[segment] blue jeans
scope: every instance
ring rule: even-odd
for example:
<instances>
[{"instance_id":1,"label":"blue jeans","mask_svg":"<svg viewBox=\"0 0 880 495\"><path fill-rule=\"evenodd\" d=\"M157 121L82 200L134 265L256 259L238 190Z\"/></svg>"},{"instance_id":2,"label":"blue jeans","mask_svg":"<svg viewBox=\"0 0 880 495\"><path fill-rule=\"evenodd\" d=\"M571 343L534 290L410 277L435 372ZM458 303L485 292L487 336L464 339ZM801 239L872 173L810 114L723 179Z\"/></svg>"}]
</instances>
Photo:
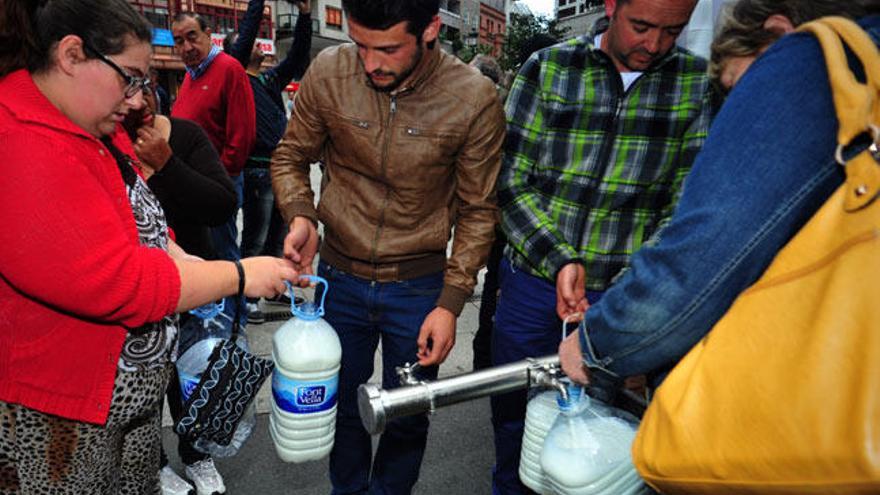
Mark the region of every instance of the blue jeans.
<instances>
[{"instance_id":1,"label":"blue jeans","mask_svg":"<svg viewBox=\"0 0 880 495\"><path fill-rule=\"evenodd\" d=\"M492 364L496 366L534 357L556 354L561 340L562 322L556 314L556 291L555 284L513 267L509 259L503 257L499 271L500 291L495 319L495 328L492 337ZM514 494L527 493L518 476L521 446L528 394L525 390L490 397L491 402L496 454L496 463L493 469L493 494ZM591 304L601 297L601 292L588 292L587 297Z\"/></svg>"},{"instance_id":2,"label":"blue jeans","mask_svg":"<svg viewBox=\"0 0 880 495\"><path fill-rule=\"evenodd\" d=\"M280 257L283 252L283 242L287 232L287 227L275 205L269 169L265 168L248 167L244 169L243 202L242 206L243 222L241 249L242 257L265 255Z\"/></svg>"},{"instance_id":3,"label":"blue jeans","mask_svg":"<svg viewBox=\"0 0 880 495\"><path fill-rule=\"evenodd\" d=\"M213 246L217 259L232 261L241 258L238 242L237 215L238 209L242 208L243 195L243 176L230 177L235 187L238 202L236 211L228 221L222 225L211 228L211 235Z\"/></svg>"},{"instance_id":4,"label":"blue jeans","mask_svg":"<svg viewBox=\"0 0 880 495\"><path fill-rule=\"evenodd\" d=\"M737 84L714 121L706 141L687 179L677 208L666 227L659 234L659 241L638 251L632 258L630 270L608 290L600 303L590 307L586 315L587 335L580 334L585 361L596 374L627 376L670 368L704 337L729 308L735 299L761 276L775 256L843 182L843 169L833 160L838 126L823 56L814 37L796 33L777 42L754 63ZM880 17L873 17L875 40L880 32Z\"/></svg>"},{"instance_id":5,"label":"blue jeans","mask_svg":"<svg viewBox=\"0 0 880 495\"><path fill-rule=\"evenodd\" d=\"M400 385L394 368L417 360L417 338L424 319L434 309L443 284L443 272L400 282L381 283L359 278L321 262L318 268L319 275L327 279L329 285L324 318L336 331L342 344L342 363L340 371L335 441L330 457L330 478L334 494L368 493L373 494L409 494L418 478L427 438L429 422L426 414L398 418L389 421L379 441L378 448L373 460L371 438L360 421L357 403L357 387L368 380L373 373L375 352L381 338L383 363L382 388L393 388ZM421 370L419 378L435 380L438 370L437 366Z\"/></svg>"},{"instance_id":6,"label":"blue jeans","mask_svg":"<svg viewBox=\"0 0 880 495\"><path fill-rule=\"evenodd\" d=\"M211 234L213 246L218 259L232 261L237 260L241 258L240 252L237 240L237 211L242 205L243 176L230 177L235 187L238 200L236 212L226 224L211 228ZM234 317L236 305L236 296L228 296L226 300L224 312L228 317L227 321L231 323ZM246 324L247 320L247 311L245 305L245 298L243 297L238 300L240 320L243 329ZM232 330L230 326L227 330Z\"/></svg>"}]
</instances>

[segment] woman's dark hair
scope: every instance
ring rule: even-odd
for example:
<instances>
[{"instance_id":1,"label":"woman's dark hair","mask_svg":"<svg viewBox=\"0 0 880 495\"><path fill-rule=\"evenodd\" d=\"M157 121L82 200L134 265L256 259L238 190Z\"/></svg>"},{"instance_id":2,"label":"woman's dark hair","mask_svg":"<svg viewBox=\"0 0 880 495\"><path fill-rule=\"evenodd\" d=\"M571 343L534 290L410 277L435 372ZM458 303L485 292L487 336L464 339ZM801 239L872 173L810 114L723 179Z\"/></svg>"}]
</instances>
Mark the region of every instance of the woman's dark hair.
<instances>
[{"instance_id":1,"label":"woman's dark hair","mask_svg":"<svg viewBox=\"0 0 880 495\"><path fill-rule=\"evenodd\" d=\"M370 29L377 30L385 30L403 21L408 21L407 31L420 39L425 29L439 12L439 0L343 0L342 5L345 12L348 17Z\"/></svg>"},{"instance_id":2,"label":"woman's dark hair","mask_svg":"<svg viewBox=\"0 0 880 495\"><path fill-rule=\"evenodd\" d=\"M51 64L50 54L57 42L67 35L77 35L97 51L106 55L118 54L125 50L128 37L149 43L152 38L151 26L148 21L125 0L5 0L0 15L2 30L0 57L0 75L25 66L31 73L47 70ZM87 51L87 56L93 55Z\"/></svg>"}]
</instances>

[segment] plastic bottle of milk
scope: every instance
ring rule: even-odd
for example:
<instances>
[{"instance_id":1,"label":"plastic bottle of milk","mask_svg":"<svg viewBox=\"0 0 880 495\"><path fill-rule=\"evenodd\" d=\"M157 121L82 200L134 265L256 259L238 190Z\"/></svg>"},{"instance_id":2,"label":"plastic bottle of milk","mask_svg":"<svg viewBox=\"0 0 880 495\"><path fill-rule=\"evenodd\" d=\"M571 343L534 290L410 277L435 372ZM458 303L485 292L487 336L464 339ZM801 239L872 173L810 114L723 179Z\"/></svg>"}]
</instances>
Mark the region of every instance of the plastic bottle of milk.
<instances>
[{"instance_id":1,"label":"plastic bottle of milk","mask_svg":"<svg viewBox=\"0 0 880 495\"><path fill-rule=\"evenodd\" d=\"M584 394L578 403L559 401L559 414L546 437L541 454L541 466L553 493L561 495L636 495L650 492L637 473L631 461L630 448L636 433L637 424L631 416L624 412L604 405Z\"/></svg>"},{"instance_id":2,"label":"plastic bottle of milk","mask_svg":"<svg viewBox=\"0 0 880 495\"><path fill-rule=\"evenodd\" d=\"M279 457L286 462L302 462L320 459L328 455L333 446L337 403L338 374L341 360L341 345L334 329L321 317L324 313L323 305L327 290L327 281L321 277L302 276L325 286L319 306L309 301L298 305L293 301L291 308L294 316L275 332L273 339L273 355L275 366L272 382L272 408L270 416L270 431Z\"/></svg>"},{"instance_id":3,"label":"plastic bottle of milk","mask_svg":"<svg viewBox=\"0 0 880 495\"><path fill-rule=\"evenodd\" d=\"M555 391L545 391L536 395L528 402L521 451L519 470L520 481L532 490L542 495L552 495L553 491L540 464L541 451L547 434L558 416L560 409L557 403L559 392ZM578 403L583 388L569 385L568 390L571 403Z\"/></svg>"}]
</instances>

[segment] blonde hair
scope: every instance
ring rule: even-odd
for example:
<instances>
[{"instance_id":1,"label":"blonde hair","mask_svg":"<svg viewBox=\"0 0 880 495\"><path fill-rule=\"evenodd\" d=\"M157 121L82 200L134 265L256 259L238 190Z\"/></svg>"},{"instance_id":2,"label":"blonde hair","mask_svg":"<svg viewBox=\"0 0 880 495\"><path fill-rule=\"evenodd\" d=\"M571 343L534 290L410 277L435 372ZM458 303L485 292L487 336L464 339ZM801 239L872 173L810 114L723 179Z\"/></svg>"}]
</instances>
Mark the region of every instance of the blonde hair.
<instances>
[{"instance_id":1,"label":"blonde hair","mask_svg":"<svg viewBox=\"0 0 880 495\"><path fill-rule=\"evenodd\" d=\"M835 15L856 18L865 15L877 7L871 8L871 0L737 0L726 5L723 10L718 30L712 43L709 67L709 75L713 82L720 87L720 78L725 64L731 58L756 56L782 36L781 32L766 29L764 25L768 18L774 15L780 15L789 19L794 27L824 16Z\"/></svg>"}]
</instances>

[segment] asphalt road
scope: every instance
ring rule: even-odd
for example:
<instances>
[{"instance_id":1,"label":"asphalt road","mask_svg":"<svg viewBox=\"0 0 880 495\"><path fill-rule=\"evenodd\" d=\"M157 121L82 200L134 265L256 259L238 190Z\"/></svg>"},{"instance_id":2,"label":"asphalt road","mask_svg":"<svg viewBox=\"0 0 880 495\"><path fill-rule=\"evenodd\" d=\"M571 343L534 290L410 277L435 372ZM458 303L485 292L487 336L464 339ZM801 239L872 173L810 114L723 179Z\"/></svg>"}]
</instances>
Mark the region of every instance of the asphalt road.
<instances>
[{"instance_id":1,"label":"asphalt road","mask_svg":"<svg viewBox=\"0 0 880 495\"><path fill-rule=\"evenodd\" d=\"M488 397L439 409L433 416L426 454L421 471L420 479L413 494L475 495L491 493L491 469L494 459L494 452ZM268 418L270 385L268 379L257 399L257 425L250 439L235 457L216 459L217 468L225 479L228 494L289 494L306 495L331 493L326 460L297 464L284 463L277 457L268 429ZM478 325L478 300L467 304L458 322L456 344L449 358L441 367L440 377L470 372L472 360L471 342ZM270 322L260 325L250 325L247 331L252 352L265 357L271 356L271 336L282 322ZM172 466L181 474L182 468L176 452L176 437L170 429L167 414L163 431L165 448ZM281 307L264 305L264 309L278 311ZM378 382L379 378L375 376L372 380Z\"/></svg>"}]
</instances>

